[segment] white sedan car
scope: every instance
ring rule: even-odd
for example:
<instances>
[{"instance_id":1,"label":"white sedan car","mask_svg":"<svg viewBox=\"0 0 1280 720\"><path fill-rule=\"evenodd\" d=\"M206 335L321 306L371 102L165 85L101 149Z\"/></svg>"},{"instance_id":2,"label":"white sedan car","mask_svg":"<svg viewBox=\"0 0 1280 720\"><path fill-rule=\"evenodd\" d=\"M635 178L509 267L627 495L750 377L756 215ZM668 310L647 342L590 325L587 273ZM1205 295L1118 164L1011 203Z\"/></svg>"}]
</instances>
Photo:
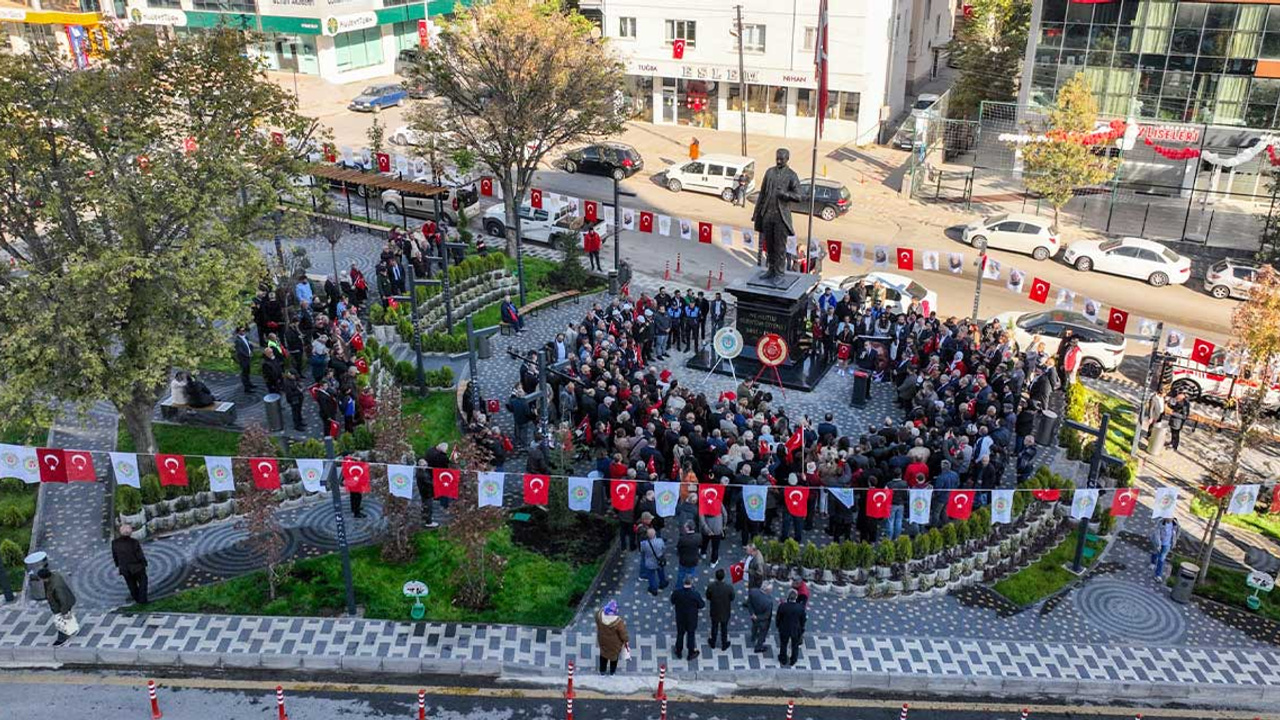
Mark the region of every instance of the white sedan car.
<instances>
[{"instance_id":1,"label":"white sedan car","mask_svg":"<svg viewBox=\"0 0 1280 720\"><path fill-rule=\"evenodd\" d=\"M1141 280L1156 288L1171 284L1180 285L1186 283L1190 276L1191 261L1159 243L1136 237L1124 237L1116 239L1079 241L1068 245L1063 256L1063 261L1083 272L1093 270Z\"/></svg>"},{"instance_id":2,"label":"white sedan car","mask_svg":"<svg viewBox=\"0 0 1280 720\"><path fill-rule=\"evenodd\" d=\"M387 138L390 143L401 146L416 146L421 144L419 134L410 127L406 125L397 127Z\"/></svg>"},{"instance_id":3,"label":"white sedan car","mask_svg":"<svg viewBox=\"0 0 1280 720\"><path fill-rule=\"evenodd\" d=\"M861 281L866 281L868 287L879 283L883 288L886 305L898 313L907 313L913 300L917 301L921 309L927 313L938 311L938 298L936 293L905 276L879 271L863 275L839 276L822 280L811 295L811 299L815 302L825 289L830 288L838 300L844 296L845 292L851 290Z\"/></svg>"},{"instance_id":4,"label":"white sedan car","mask_svg":"<svg viewBox=\"0 0 1280 720\"><path fill-rule=\"evenodd\" d=\"M1002 313L996 316L1000 323L1011 330L1011 336L1020 350L1026 350L1038 341L1043 341L1047 352L1054 355L1068 329L1078 340L1082 355L1079 373L1085 377L1099 377L1103 371L1114 371L1119 367L1125 354L1126 340L1123 335L1091 320L1080 312L1055 309L1046 311L1026 312L1013 311Z\"/></svg>"}]
</instances>

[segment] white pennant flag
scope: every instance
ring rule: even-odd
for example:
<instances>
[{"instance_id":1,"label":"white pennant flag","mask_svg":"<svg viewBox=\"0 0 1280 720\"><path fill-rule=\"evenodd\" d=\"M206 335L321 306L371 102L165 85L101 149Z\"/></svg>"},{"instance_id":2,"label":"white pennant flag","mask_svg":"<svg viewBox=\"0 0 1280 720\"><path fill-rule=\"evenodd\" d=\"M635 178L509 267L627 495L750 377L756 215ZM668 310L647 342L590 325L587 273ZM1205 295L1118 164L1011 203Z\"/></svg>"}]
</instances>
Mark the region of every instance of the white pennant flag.
<instances>
[{"instance_id":1,"label":"white pennant flag","mask_svg":"<svg viewBox=\"0 0 1280 720\"><path fill-rule=\"evenodd\" d=\"M1099 489L1079 489L1075 490L1071 510L1071 518L1076 519L1091 518L1093 514L1099 498Z\"/></svg>"},{"instance_id":2,"label":"white pennant flag","mask_svg":"<svg viewBox=\"0 0 1280 720\"><path fill-rule=\"evenodd\" d=\"M1025 278L1023 271L1011 267L1009 273L1007 283L1007 289L1018 294L1022 292Z\"/></svg>"},{"instance_id":3,"label":"white pennant flag","mask_svg":"<svg viewBox=\"0 0 1280 720\"><path fill-rule=\"evenodd\" d=\"M1014 489L996 489L992 491L992 507L991 522L998 524L1007 524L1011 522L1011 517L1014 493Z\"/></svg>"},{"instance_id":4,"label":"white pennant flag","mask_svg":"<svg viewBox=\"0 0 1280 720\"><path fill-rule=\"evenodd\" d=\"M692 224L690 220L686 219L679 219L679 235L682 240L690 240L692 237Z\"/></svg>"},{"instance_id":5,"label":"white pennant flag","mask_svg":"<svg viewBox=\"0 0 1280 720\"><path fill-rule=\"evenodd\" d=\"M930 519L930 513L933 490L929 488L922 489L909 489L909 522L919 524L928 524Z\"/></svg>"},{"instance_id":6,"label":"white pennant flag","mask_svg":"<svg viewBox=\"0 0 1280 720\"><path fill-rule=\"evenodd\" d=\"M872 266L878 269L887 268L890 254L887 246L879 245L874 247L873 254L873 259Z\"/></svg>"},{"instance_id":7,"label":"white pennant flag","mask_svg":"<svg viewBox=\"0 0 1280 720\"><path fill-rule=\"evenodd\" d=\"M939 252L937 251L931 250L924 253L923 268L930 271L937 271L939 266Z\"/></svg>"},{"instance_id":8,"label":"white pennant flag","mask_svg":"<svg viewBox=\"0 0 1280 720\"><path fill-rule=\"evenodd\" d=\"M848 245L850 262L856 265L860 265L865 262L866 246L864 243L851 243Z\"/></svg>"},{"instance_id":9,"label":"white pennant flag","mask_svg":"<svg viewBox=\"0 0 1280 720\"><path fill-rule=\"evenodd\" d=\"M964 271L964 254L957 252L952 252L948 254L948 268L952 274L962 274Z\"/></svg>"},{"instance_id":10,"label":"white pennant flag","mask_svg":"<svg viewBox=\"0 0 1280 720\"><path fill-rule=\"evenodd\" d=\"M673 517L680 498L679 494L680 482L654 482L655 500L655 512L658 517Z\"/></svg>"},{"instance_id":11,"label":"white pennant flag","mask_svg":"<svg viewBox=\"0 0 1280 720\"><path fill-rule=\"evenodd\" d=\"M671 234L671 217L664 215L658 215L658 233L669 238Z\"/></svg>"},{"instance_id":12,"label":"white pennant flag","mask_svg":"<svg viewBox=\"0 0 1280 720\"><path fill-rule=\"evenodd\" d=\"M740 232L743 238L744 245L749 248L754 245L754 230L750 228L740 228Z\"/></svg>"},{"instance_id":13,"label":"white pennant flag","mask_svg":"<svg viewBox=\"0 0 1280 720\"><path fill-rule=\"evenodd\" d=\"M234 492L234 480L231 458L227 457L205 456L206 470L208 474L211 490L215 492Z\"/></svg>"},{"instance_id":14,"label":"white pennant flag","mask_svg":"<svg viewBox=\"0 0 1280 720\"><path fill-rule=\"evenodd\" d=\"M635 218L635 211L630 208L621 208L621 220L623 229L628 230L635 230L636 223Z\"/></svg>"},{"instance_id":15,"label":"white pennant flag","mask_svg":"<svg viewBox=\"0 0 1280 720\"><path fill-rule=\"evenodd\" d=\"M480 472L478 476L478 507L502 507L505 481L505 472Z\"/></svg>"},{"instance_id":16,"label":"white pennant flag","mask_svg":"<svg viewBox=\"0 0 1280 720\"><path fill-rule=\"evenodd\" d=\"M570 477L568 483L568 506L570 510L581 512L589 512L591 507L594 480L586 477Z\"/></svg>"},{"instance_id":17,"label":"white pennant flag","mask_svg":"<svg viewBox=\"0 0 1280 720\"><path fill-rule=\"evenodd\" d=\"M140 475L137 462L137 457L136 453L109 452L112 469L118 485L136 488L140 488Z\"/></svg>"},{"instance_id":18,"label":"white pennant flag","mask_svg":"<svg viewBox=\"0 0 1280 720\"><path fill-rule=\"evenodd\" d=\"M1234 486L1227 513L1236 515L1251 514L1254 512L1259 489L1259 485L1255 484L1248 484Z\"/></svg>"},{"instance_id":19,"label":"white pennant flag","mask_svg":"<svg viewBox=\"0 0 1280 720\"><path fill-rule=\"evenodd\" d=\"M409 158L402 154L395 154L395 166L398 173L402 175L408 175L410 168Z\"/></svg>"},{"instance_id":20,"label":"white pennant flag","mask_svg":"<svg viewBox=\"0 0 1280 720\"><path fill-rule=\"evenodd\" d=\"M392 496L412 501L414 482L414 467L410 465L388 464L386 468L389 491Z\"/></svg>"},{"instance_id":21,"label":"white pennant flag","mask_svg":"<svg viewBox=\"0 0 1280 720\"><path fill-rule=\"evenodd\" d=\"M1178 491L1175 487L1165 486L1156 489L1153 500L1152 513L1152 518L1173 518L1176 507L1178 498Z\"/></svg>"},{"instance_id":22,"label":"white pennant flag","mask_svg":"<svg viewBox=\"0 0 1280 720\"><path fill-rule=\"evenodd\" d=\"M1099 319L1099 313L1101 305L1099 302L1093 299L1087 299L1084 301L1083 312L1084 315L1090 322L1097 323Z\"/></svg>"},{"instance_id":23,"label":"white pennant flag","mask_svg":"<svg viewBox=\"0 0 1280 720\"><path fill-rule=\"evenodd\" d=\"M1056 306L1060 308L1070 309L1073 308L1075 300L1075 293L1065 288L1059 288L1057 293Z\"/></svg>"},{"instance_id":24,"label":"white pennant flag","mask_svg":"<svg viewBox=\"0 0 1280 720\"><path fill-rule=\"evenodd\" d=\"M296 462L304 489L308 492L314 493L327 491L324 483L325 473L325 461L318 459L298 459Z\"/></svg>"},{"instance_id":25,"label":"white pennant flag","mask_svg":"<svg viewBox=\"0 0 1280 720\"><path fill-rule=\"evenodd\" d=\"M733 227L721 225L720 230L720 236L722 244L731 248L733 244Z\"/></svg>"},{"instance_id":26,"label":"white pennant flag","mask_svg":"<svg viewBox=\"0 0 1280 720\"><path fill-rule=\"evenodd\" d=\"M983 272L982 273L984 279L993 280L999 280L1001 273L1001 265L999 261L994 259L987 255L984 260Z\"/></svg>"},{"instance_id":27,"label":"white pennant flag","mask_svg":"<svg viewBox=\"0 0 1280 720\"><path fill-rule=\"evenodd\" d=\"M5 444L0 446L0 477L12 477L20 479L29 484L39 482L38 465L35 449L29 447Z\"/></svg>"}]
</instances>

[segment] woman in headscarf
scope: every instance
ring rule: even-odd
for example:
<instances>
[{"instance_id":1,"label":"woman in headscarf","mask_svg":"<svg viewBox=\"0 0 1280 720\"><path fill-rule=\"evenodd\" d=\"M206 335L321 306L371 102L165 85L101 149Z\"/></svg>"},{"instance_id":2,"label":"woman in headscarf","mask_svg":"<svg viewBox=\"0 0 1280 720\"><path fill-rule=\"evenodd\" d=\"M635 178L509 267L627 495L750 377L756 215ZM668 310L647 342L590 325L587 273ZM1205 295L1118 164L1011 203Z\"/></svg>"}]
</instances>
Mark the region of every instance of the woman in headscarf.
<instances>
[{"instance_id":1,"label":"woman in headscarf","mask_svg":"<svg viewBox=\"0 0 1280 720\"><path fill-rule=\"evenodd\" d=\"M629 637L625 621L618 615L618 606L616 600L610 600L595 616L599 649L598 670L600 674L615 675L621 655L628 649Z\"/></svg>"}]
</instances>

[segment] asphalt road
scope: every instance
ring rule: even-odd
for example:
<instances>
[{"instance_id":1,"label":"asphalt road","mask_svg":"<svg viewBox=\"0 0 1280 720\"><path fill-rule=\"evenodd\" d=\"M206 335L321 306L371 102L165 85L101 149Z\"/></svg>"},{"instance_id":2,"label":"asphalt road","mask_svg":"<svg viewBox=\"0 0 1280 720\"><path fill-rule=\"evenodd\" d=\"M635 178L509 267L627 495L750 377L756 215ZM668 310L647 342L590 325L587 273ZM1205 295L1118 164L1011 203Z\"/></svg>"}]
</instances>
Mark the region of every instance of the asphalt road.
<instances>
[{"instance_id":1,"label":"asphalt road","mask_svg":"<svg viewBox=\"0 0 1280 720\"><path fill-rule=\"evenodd\" d=\"M0 718L87 718L109 720L151 717L144 676L78 674L13 672L0 674ZM266 671L255 673L251 680L193 678L159 681L159 707L167 720L246 720L278 718L273 681L268 680ZM417 718L417 685L371 686L286 682L285 697L287 715L293 720L328 720L342 718ZM424 678L428 691L426 717L444 720L557 720L565 716L565 703L556 690L483 687L433 686ZM667 707L670 720L784 720L787 696L769 697L756 695L742 698L718 697L700 699L673 696ZM796 705L795 720L894 720L900 717L901 700L848 697L799 698ZM574 720L659 720L659 704L644 695L618 696L582 691L574 704ZM1035 720L1065 720L1079 718L1134 718L1139 711L1146 720L1171 720L1175 718L1249 718L1253 715L1194 710L1154 710L1114 707L1056 707L1031 705L1029 717ZM911 720L1019 720L1021 704L971 704L960 701L913 702L908 715Z\"/></svg>"}]
</instances>

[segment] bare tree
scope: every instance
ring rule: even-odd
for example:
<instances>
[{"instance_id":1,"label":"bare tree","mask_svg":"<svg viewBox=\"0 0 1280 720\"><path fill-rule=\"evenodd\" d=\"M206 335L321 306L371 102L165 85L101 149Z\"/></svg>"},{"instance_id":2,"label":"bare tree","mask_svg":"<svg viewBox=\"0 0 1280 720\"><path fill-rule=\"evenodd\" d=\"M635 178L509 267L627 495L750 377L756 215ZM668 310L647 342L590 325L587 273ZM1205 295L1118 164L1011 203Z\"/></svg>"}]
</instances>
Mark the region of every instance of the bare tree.
<instances>
[{"instance_id":1,"label":"bare tree","mask_svg":"<svg viewBox=\"0 0 1280 720\"><path fill-rule=\"evenodd\" d=\"M237 453L240 459L233 461L234 475L240 479L236 484L238 508L244 515L240 525L248 531L247 545L265 562L270 600L275 600L279 585L287 575L289 570L285 555L287 540L276 514L278 503L276 491L258 489L253 482L248 458L261 457L275 457L279 452L278 446L263 426L255 424L246 428L240 439Z\"/></svg>"},{"instance_id":2,"label":"bare tree","mask_svg":"<svg viewBox=\"0 0 1280 720\"><path fill-rule=\"evenodd\" d=\"M501 583L507 559L488 549L489 537L504 525L505 517L501 508L478 506L478 482L461 482L458 500L452 505L448 535L462 546L465 558L458 568L456 602L465 607L478 610L488 607L493 592ZM468 437L464 437L455 447L460 467L469 472L476 472L490 469L487 452Z\"/></svg>"},{"instance_id":3,"label":"bare tree","mask_svg":"<svg viewBox=\"0 0 1280 720\"><path fill-rule=\"evenodd\" d=\"M410 464L414 462L413 449L409 439L419 423L419 417L402 415L402 391L394 385L379 389L377 396L378 413L372 423L376 461L395 464ZM413 561L416 553L416 547L413 541L414 526L409 500L391 494L388 482L378 484L378 493L383 503L384 515L388 522L388 535L382 546L381 557L388 563L403 564Z\"/></svg>"}]
</instances>

